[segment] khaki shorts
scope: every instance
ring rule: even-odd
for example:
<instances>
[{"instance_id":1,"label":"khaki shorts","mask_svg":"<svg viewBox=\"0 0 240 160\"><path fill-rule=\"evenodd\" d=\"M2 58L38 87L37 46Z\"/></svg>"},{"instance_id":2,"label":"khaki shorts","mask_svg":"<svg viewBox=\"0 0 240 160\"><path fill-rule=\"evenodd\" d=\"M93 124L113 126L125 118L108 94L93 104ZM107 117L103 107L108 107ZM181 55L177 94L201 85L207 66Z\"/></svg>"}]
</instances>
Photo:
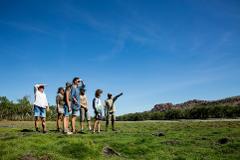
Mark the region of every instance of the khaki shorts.
<instances>
[{"instance_id":1,"label":"khaki shorts","mask_svg":"<svg viewBox=\"0 0 240 160\"><path fill-rule=\"evenodd\" d=\"M90 121L91 119L89 113L89 111L81 107L80 110L80 120L82 123L85 119L85 117L87 121Z\"/></svg>"},{"instance_id":2,"label":"khaki shorts","mask_svg":"<svg viewBox=\"0 0 240 160\"><path fill-rule=\"evenodd\" d=\"M109 114L111 113L109 113L106 118L106 120L111 121L115 121L116 119L115 115L114 114L114 113Z\"/></svg>"}]
</instances>

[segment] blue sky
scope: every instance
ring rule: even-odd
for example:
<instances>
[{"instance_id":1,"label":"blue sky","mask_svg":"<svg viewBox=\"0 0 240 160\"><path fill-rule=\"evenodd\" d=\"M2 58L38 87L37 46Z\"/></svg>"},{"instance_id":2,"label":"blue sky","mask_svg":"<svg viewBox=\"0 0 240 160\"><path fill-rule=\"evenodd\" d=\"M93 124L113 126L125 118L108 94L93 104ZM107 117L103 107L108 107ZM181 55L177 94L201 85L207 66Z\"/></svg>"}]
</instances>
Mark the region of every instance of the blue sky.
<instances>
[{"instance_id":1,"label":"blue sky","mask_svg":"<svg viewBox=\"0 0 240 160\"><path fill-rule=\"evenodd\" d=\"M149 110L156 103L172 102L177 103L192 99L206 99L210 100L239 95L240 84L240 1L226 0L141 0L137 0L69 1L25 0L21 1L15 0L0 0L0 54L1 58L0 67L0 95L16 100L26 95L33 97L33 84L37 82L43 82L48 84L46 91L50 104L54 104L57 87L64 86L66 81L71 81L73 77L79 76L86 81L89 100L93 98L95 88L104 89L103 100L108 92L116 94L122 91L124 95L117 103L117 114Z\"/></svg>"}]
</instances>

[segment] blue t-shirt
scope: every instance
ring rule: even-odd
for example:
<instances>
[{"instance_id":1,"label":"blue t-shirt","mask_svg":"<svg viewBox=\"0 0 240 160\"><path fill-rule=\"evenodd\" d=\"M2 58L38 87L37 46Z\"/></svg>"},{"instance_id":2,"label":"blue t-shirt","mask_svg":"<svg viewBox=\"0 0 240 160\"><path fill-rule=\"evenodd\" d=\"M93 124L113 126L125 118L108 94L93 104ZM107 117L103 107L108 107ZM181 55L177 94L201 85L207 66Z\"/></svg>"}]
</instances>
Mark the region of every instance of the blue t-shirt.
<instances>
[{"instance_id":1,"label":"blue t-shirt","mask_svg":"<svg viewBox=\"0 0 240 160\"><path fill-rule=\"evenodd\" d=\"M79 110L80 108L80 90L81 88L85 88L85 86L82 82L78 87L75 87L73 84L71 91L72 105L72 109L75 110ZM77 101L77 104L74 100L74 97Z\"/></svg>"}]
</instances>

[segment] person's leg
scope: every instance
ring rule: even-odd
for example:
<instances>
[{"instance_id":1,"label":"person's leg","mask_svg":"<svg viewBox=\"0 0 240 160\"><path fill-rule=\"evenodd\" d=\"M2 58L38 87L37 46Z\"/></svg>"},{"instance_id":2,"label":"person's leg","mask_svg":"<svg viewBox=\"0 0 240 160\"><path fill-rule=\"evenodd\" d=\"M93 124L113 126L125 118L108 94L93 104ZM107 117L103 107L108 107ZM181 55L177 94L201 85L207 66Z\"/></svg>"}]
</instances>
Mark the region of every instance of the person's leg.
<instances>
[{"instance_id":1,"label":"person's leg","mask_svg":"<svg viewBox=\"0 0 240 160\"><path fill-rule=\"evenodd\" d=\"M46 133L47 132L46 127L46 118L42 117L41 118L42 123L43 133Z\"/></svg>"},{"instance_id":2,"label":"person's leg","mask_svg":"<svg viewBox=\"0 0 240 160\"><path fill-rule=\"evenodd\" d=\"M39 131L38 124L39 119L40 115L40 111L39 107L34 105L34 116L35 118L34 123L36 131Z\"/></svg>"},{"instance_id":3,"label":"person's leg","mask_svg":"<svg viewBox=\"0 0 240 160\"><path fill-rule=\"evenodd\" d=\"M107 132L108 129L109 123L109 114L107 114L106 117L106 128L105 126Z\"/></svg>"},{"instance_id":4,"label":"person's leg","mask_svg":"<svg viewBox=\"0 0 240 160\"><path fill-rule=\"evenodd\" d=\"M85 117L87 120L88 128L90 132L92 130L91 123L91 118L89 113L88 110L85 110Z\"/></svg>"},{"instance_id":5,"label":"person's leg","mask_svg":"<svg viewBox=\"0 0 240 160\"><path fill-rule=\"evenodd\" d=\"M84 129L84 122L85 116L84 118L85 114L85 110L86 109L82 108L80 110L80 123L81 131L85 130Z\"/></svg>"},{"instance_id":6,"label":"person's leg","mask_svg":"<svg viewBox=\"0 0 240 160\"><path fill-rule=\"evenodd\" d=\"M48 132L46 130L46 109L41 107L39 108L40 110L40 115L42 123L43 133L44 133Z\"/></svg>"},{"instance_id":7,"label":"person's leg","mask_svg":"<svg viewBox=\"0 0 240 160\"><path fill-rule=\"evenodd\" d=\"M98 126L97 124L98 128L98 132L99 134L101 129L100 126L100 119L98 122Z\"/></svg>"},{"instance_id":8,"label":"person's leg","mask_svg":"<svg viewBox=\"0 0 240 160\"><path fill-rule=\"evenodd\" d=\"M64 123L63 121L64 125L64 130L63 128L64 132L64 133L68 132L69 120L69 114L70 116L68 109L68 108L65 104L64 107L64 121L63 119Z\"/></svg>"},{"instance_id":9,"label":"person's leg","mask_svg":"<svg viewBox=\"0 0 240 160\"><path fill-rule=\"evenodd\" d=\"M87 122L88 124L88 128L90 132L92 129L91 125L91 121L89 120Z\"/></svg>"},{"instance_id":10,"label":"person's leg","mask_svg":"<svg viewBox=\"0 0 240 160\"><path fill-rule=\"evenodd\" d=\"M112 129L114 132L115 130L115 115L113 113L111 116Z\"/></svg>"},{"instance_id":11,"label":"person's leg","mask_svg":"<svg viewBox=\"0 0 240 160\"><path fill-rule=\"evenodd\" d=\"M94 123L93 132L94 134L97 128L98 122L97 118Z\"/></svg>"},{"instance_id":12,"label":"person's leg","mask_svg":"<svg viewBox=\"0 0 240 160\"><path fill-rule=\"evenodd\" d=\"M62 127L60 126L63 126L63 114L61 112L59 115L58 126L60 132L61 130Z\"/></svg>"},{"instance_id":13,"label":"person's leg","mask_svg":"<svg viewBox=\"0 0 240 160\"><path fill-rule=\"evenodd\" d=\"M58 112L57 119L57 128L58 132L60 129L59 124L60 126L60 114Z\"/></svg>"},{"instance_id":14,"label":"person's leg","mask_svg":"<svg viewBox=\"0 0 240 160\"><path fill-rule=\"evenodd\" d=\"M39 131L38 125L39 117L35 116L35 120L34 123L36 131Z\"/></svg>"},{"instance_id":15,"label":"person's leg","mask_svg":"<svg viewBox=\"0 0 240 160\"><path fill-rule=\"evenodd\" d=\"M75 125L76 121L76 116L74 114L72 117L72 132L75 133L76 131L76 123Z\"/></svg>"}]
</instances>

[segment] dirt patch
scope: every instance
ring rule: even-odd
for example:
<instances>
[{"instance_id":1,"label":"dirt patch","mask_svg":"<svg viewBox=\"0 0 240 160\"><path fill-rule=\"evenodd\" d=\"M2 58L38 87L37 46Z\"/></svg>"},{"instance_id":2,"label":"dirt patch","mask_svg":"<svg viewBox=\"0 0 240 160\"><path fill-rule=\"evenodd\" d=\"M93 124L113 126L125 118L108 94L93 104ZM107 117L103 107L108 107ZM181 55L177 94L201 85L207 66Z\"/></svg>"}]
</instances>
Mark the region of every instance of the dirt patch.
<instances>
[{"instance_id":1,"label":"dirt patch","mask_svg":"<svg viewBox=\"0 0 240 160\"><path fill-rule=\"evenodd\" d=\"M51 158L47 155L42 156L39 158L36 157L30 154L26 154L28 155L25 155L19 158L18 160L51 160Z\"/></svg>"},{"instance_id":2,"label":"dirt patch","mask_svg":"<svg viewBox=\"0 0 240 160\"><path fill-rule=\"evenodd\" d=\"M51 160L51 158L49 156L45 155L46 156L41 156L39 160Z\"/></svg>"},{"instance_id":3,"label":"dirt patch","mask_svg":"<svg viewBox=\"0 0 240 160\"><path fill-rule=\"evenodd\" d=\"M165 133L161 131L154 133L152 133L152 135L160 137L163 136L165 136Z\"/></svg>"},{"instance_id":4,"label":"dirt patch","mask_svg":"<svg viewBox=\"0 0 240 160\"><path fill-rule=\"evenodd\" d=\"M174 140L168 140L170 141L161 142L168 145L176 145L180 144L180 141Z\"/></svg>"},{"instance_id":5,"label":"dirt patch","mask_svg":"<svg viewBox=\"0 0 240 160\"><path fill-rule=\"evenodd\" d=\"M218 140L218 143L221 144L225 144L229 142L229 139L227 138L222 138Z\"/></svg>"},{"instance_id":6,"label":"dirt patch","mask_svg":"<svg viewBox=\"0 0 240 160\"><path fill-rule=\"evenodd\" d=\"M107 146L103 148L103 151L104 155L109 156L120 156L120 153L117 152L113 149L108 146Z\"/></svg>"},{"instance_id":7,"label":"dirt patch","mask_svg":"<svg viewBox=\"0 0 240 160\"><path fill-rule=\"evenodd\" d=\"M27 155L25 155L19 158L19 160L37 160L37 158L29 154Z\"/></svg>"}]
</instances>

